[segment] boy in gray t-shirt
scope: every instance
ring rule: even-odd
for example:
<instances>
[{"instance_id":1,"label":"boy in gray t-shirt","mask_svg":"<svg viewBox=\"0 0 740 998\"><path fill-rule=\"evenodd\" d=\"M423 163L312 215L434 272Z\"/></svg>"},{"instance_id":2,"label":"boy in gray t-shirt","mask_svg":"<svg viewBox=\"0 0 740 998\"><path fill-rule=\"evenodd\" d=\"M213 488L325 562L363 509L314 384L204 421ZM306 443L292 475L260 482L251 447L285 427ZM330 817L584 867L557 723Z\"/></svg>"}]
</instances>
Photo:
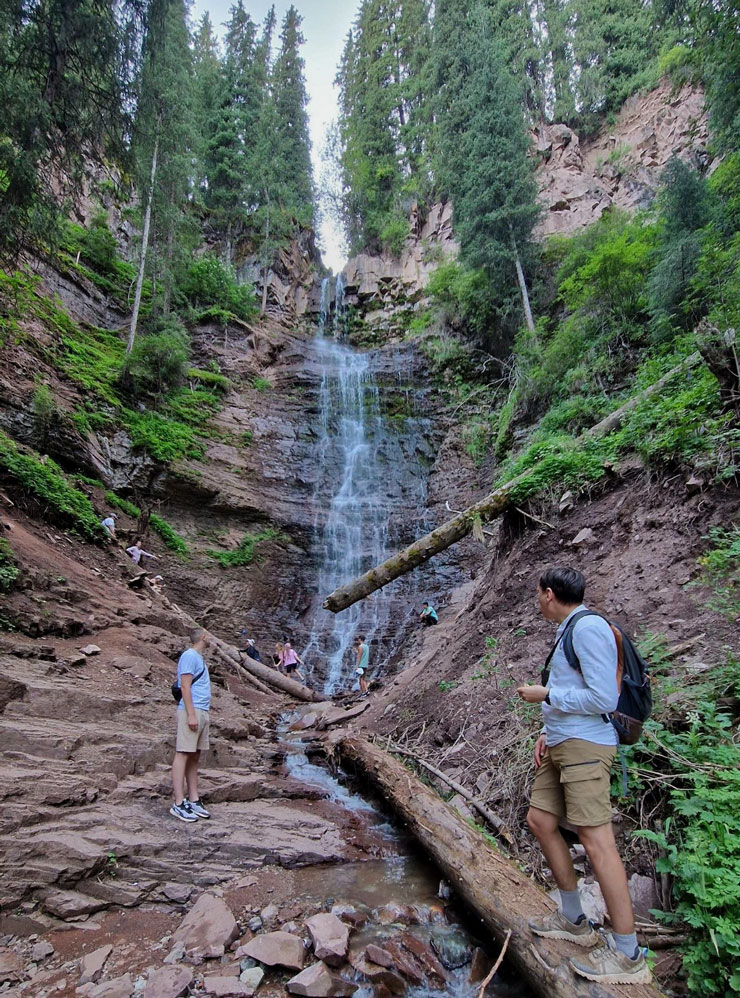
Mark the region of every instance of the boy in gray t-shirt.
<instances>
[{"instance_id":1,"label":"boy in gray t-shirt","mask_svg":"<svg viewBox=\"0 0 740 998\"><path fill-rule=\"evenodd\" d=\"M210 675L203 656L210 643L209 635L203 629L197 628L190 633L190 646L179 658L177 672L177 681L181 691L181 697L176 714L177 720L176 748L172 769L172 780L175 800L170 810L172 815L185 822L193 822L201 818L210 818L210 814L204 806L198 795L198 765L200 752L209 748L209 714L211 695Z\"/></svg>"}]
</instances>

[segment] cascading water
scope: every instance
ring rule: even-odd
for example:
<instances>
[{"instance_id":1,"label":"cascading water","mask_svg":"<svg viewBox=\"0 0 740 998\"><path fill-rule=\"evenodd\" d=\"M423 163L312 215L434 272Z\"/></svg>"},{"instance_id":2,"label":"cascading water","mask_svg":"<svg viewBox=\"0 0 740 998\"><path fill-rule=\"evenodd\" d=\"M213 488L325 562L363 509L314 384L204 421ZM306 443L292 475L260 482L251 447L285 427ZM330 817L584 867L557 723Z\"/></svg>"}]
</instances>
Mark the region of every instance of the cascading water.
<instances>
[{"instance_id":1,"label":"cascading water","mask_svg":"<svg viewBox=\"0 0 740 998\"><path fill-rule=\"evenodd\" d=\"M319 333L324 334L328 326L331 307L331 280L328 276L322 279L321 286L319 320Z\"/></svg>"},{"instance_id":2,"label":"cascading water","mask_svg":"<svg viewBox=\"0 0 740 998\"><path fill-rule=\"evenodd\" d=\"M333 327L335 339L342 339L346 334L346 287L344 275L340 273L336 280L334 320Z\"/></svg>"},{"instance_id":3,"label":"cascading water","mask_svg":"<svg viewBox=\"0 0 740 998\"><path fill-rule=\"evenodd\" d=\"M322 374L319 396L321 432L317 456L318 473L315 491L319 594L328 594L343 580L350 579L386 557L388 542L388 512L383 497L384 478L388 470L381 468L378 456L383 431L378 389L371 374L367 356L326 337L317 337L315 347ZM369 639L384 626L388 617L388 602L382 595L366 605L358 604L339 616L317 609L304 657L310 669L319 661L324 675L324 692L330 695L347 686L353 674L353 639L360 632Z\"/></svg>"}]
</instances>

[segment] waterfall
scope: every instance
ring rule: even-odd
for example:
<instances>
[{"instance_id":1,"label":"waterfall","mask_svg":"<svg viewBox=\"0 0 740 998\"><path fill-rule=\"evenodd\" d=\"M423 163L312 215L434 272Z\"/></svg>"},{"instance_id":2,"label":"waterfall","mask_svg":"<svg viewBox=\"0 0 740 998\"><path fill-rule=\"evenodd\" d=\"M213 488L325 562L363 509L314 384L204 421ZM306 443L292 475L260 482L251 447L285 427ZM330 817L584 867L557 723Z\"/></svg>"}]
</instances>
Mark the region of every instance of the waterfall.
<instances>
[{"instance_id":1,"label":"waterfall","mask_svg":"<svg viewBox=\"0 0 740 998\"><path fill-rule=\"evenodd\" d=\"M337 277L336 283L335 300L335 308L333 329L335 339L343 339L347 332L346 325L346 316L345 279L342 272Z\"/></svg>"},{"instance_id":2,"label":"waterfall","mask_svg":"<svg viewBox=\"0 0 740 998\"><path fill-rule=\"evenodd\" d=\"M321 598L344 582L384 559L388 552L387 467L381 465L380 450L385 434L379 406L378 388L371 373L368 356L330 339L319 337L314 342L322 373L319 395L320 435L316 453L317 477L314 499L318 570L318 592ZM389 614L389 601L383 593L372 600L357 604L338 616L319 608L313 616L309 641L302 656L312 673L318 663L325 677L324 692L329 695L350 687L354 679L354 637L363 632L369 641L376 633L382 638ZM371 646L371 670L374 656L379 650Z\"/></svg>"},{"instance_id":3,"label":"waterfall","mask_svg":"<svg viewBox=\"0 0 740 998\"><path fill-rule=\"evenodd\" d=\"M321 287L319 321L318 329L319 335L325 334L327 327L330 314L331 304L331 293L330 284L331 280L328 276L322 279Z\"/></svg>"}]
</instances>

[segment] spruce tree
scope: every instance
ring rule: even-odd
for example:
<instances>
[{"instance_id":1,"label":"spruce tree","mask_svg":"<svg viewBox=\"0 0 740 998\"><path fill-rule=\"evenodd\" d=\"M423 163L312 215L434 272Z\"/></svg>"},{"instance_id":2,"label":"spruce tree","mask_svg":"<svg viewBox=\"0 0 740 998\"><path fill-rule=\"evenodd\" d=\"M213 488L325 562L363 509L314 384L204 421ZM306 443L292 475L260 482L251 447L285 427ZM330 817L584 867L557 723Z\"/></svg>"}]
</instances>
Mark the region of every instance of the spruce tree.
<instances>
[{"instance_id":1,"label":"spruce tree","mask_svg":"<svg viewBox=\"0 0 740 998\"><path fill-rule=\"evenodd\" d=\"M197 173L194 186L201 197L206 195L211 166L210 155L220 118L221 109L225 98L225 82L220 56L218 42L215 36L209 14L204 13L193 38L193 112L194 128L197 146Z\"/></svg>"},{"instance_id":2,"label":"spruce tree","mask_svg":"<svg viewBox=\"0 0 740 998\"><path fill-rule=\"evenodd\" d=\"M276 60L272 76L272 98L274 102L278 135L278 153L282 188L297 216L308 225L313 222L314 208L314 192L307 108L308 102L304 73L304 62L300 54L304 39L300 29L302 20L295 7L291 5L286 14L282 26L280 51Z\"/></svg>"},{"instance_id":3,"label":"spruce tree","mask_svg":"<svg viewBox=\"0 0 740 998\"><path fill-rule=\"evenodd\" d=\"M148 266L155 283L163 289L164 311L168 309L177 270L177 258L183 247L177 237L188 195L192 168L194 137L192 111L192 71L186 6L183 0L151 0L147 13L134 142L138 187L144 208L142 240L135 298L127 346L127 354L132 350L136 334L144 276ZM154 249L153 260L148 259L150 238Z\"/></svg>"},{"instance_id":4,"label":"spruce tree","mask_svg":"<svg viewBox=\"0 0 740 998\"><path fill-rule=\"evenodd\" d=\"M453 70L454 89L441 95L439 125L439 166L441 186L451 194L456 232L460 241L462 260L473 268L483 268L491 281L517 276L527 326L534 329L522 262L526 257L538 211L529 139L524 120L522 86L515 83L507 67L503 47L496 34L491 14L481 2L476 4L462 25L447 21L446 52L439 55ZM450 13L455 4L445 5L445 13Z\"/></svg>"}]
</instances>

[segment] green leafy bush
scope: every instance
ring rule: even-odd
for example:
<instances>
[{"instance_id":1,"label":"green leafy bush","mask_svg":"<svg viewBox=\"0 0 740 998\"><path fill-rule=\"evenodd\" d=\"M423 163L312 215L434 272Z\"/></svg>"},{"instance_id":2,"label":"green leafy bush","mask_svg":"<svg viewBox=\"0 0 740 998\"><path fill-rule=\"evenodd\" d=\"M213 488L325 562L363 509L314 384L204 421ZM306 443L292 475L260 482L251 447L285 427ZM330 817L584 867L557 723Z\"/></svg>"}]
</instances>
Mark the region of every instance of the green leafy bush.
<instances>
[{"instance_id":1,"label":"green leafy bush","mask_svg":"<svg viewBox=\"0 0 740 998\"><path fill-rule=\"evenodd\" d=\"M89 229L84 230L80 240L82 255L85 260L100 273L107 274L115 273L115 266L117 258L117 247L113 235L110 231L105 213L100 213L93 218Z\"/></svg>"},{"instance_id":2,"label":"green leafy bush","mask_svg":"<svg viewBox=\"0 0 740 998\"><path fill-rule=\"evenodd\" d=\"M382 247L396 257L400 256L403 251L409 232L409 220L404 216L393 216L387 221L382 230L380 236Z\"/></svg>"},{"instance_id":3,"label":"green leafy bush","mask_svg":"<svg viewBox=\"0 0 740 998\"><path fill-rule=\"evenodd\" d=\"M114 492L109 490L105 492L105 499L109 506L120 510L136 520L141 516L141 511L139 507L127 500L119 496Z\"/></svg>"},{"instance_id":4,"label":"green leafy bush","mask_svg":"<svg viewBox=\"0 0 740 998\"><path fill-rule=\"evenodd\" d=\"M68 523L85 536L97 539L101 533L99 519L88 497L72 486L60 468L50 459L41 460L34 452L21 452L13 441L4 432L0 430L0 467L10 474L44 509L51 509L63 521Z\"/></svg>"},{"instance_id":5,"label":"green leafy bush","mask_svg":"<svg viewBox=\"0 0 740 998\"><path fill-rule=\"evenodd\" d=\"M187 557L189 553L189 548L185 541L166 520L157 514L152 514L149 521L152 528L161 538L169 550L171 550L181 557Z\"/></svg>"},{"instance_id":6,"label":"green leafy bush","mask_svg":"<svg viewBox=\"0 0 740 998\"><path fill-rule=\"evenodd\" d=\"M181 322L173 317L166 317L159 320L152 331L138 337L126 362L126 370L132 379L136 389L153 391L161 395L182 384L188 369L190 346L188 334Z\"/></svg>"},{"instance_id":7,"label":"green leafy bush","mask_svg":"<svg viewBox=\"0 0 740 998\"><path fill-rule=\"evenodd\" d=\"M255 390L261 393L269 390L272 386L271 382L266 378L258 376L253 379L253 386Z\"/></svg>"},{"instance_id":8,"label":"green leafy bush","mask_svg":"<svg viewBox=\"0 0 740 998\"><path fill-rule=\"evenodd\" d=\"M10 544L4 539L0 537L0 592L6 592L10 591L18 578L19 572Z\"/></svg>"},{"instance_id":9,"label":"green leafy bush","mask_svg":"<svg viewBox=\"0 0 740 998\"><path fill-rule=\"evenodd\" d=\"M258 545L267 541L284 539L282 534L276 528L267 527L258 533L246 534L236 549L232 551L220 552L212 550L208 551L209 555L219 562L222 568L245 566L252 564L255 559L260 560L257 551Z\"/></svg>"},{"instance_id":10,"label":"green leafy bush","mask_svg":"<svg viewBox=\"0 0 740 998\"><path fill-rule=\"evenodd\" d=\"M200 458L206 449L197 439L193 428L181 422L170 419L156 411L138 411L123 409L120 414L135 447L145 450L156 460L166 464L182 458Z\"/></svg>"},{"instance_id":11,"label":"green leafy bush","mask_svg":"<svg viewBox=\"0 0 740 998\"><path fill-rule=\"evenodd\" d=\"M48 386L41 384L35 388L32 398L32 408L34 428L39 439L43 443L46 439L52 427L59 417L59 411L57 403Z\"/></svg>"},{"instance_id":12,"label":"green leafy bush","mask_svg":"<svg viewBox=\"0 0 740 998\"><path fill-rule=\"evenodd\" d=\"M215 256L211 254L205 254L191 265L183 285L183 292L194 307L202 309L218 309L244 320L248 320L258 312L254 297L254 290L252 286L237 283L234 271Z\"/></svg>"},{"instance_id":13,"label":"green leafy bush","mask_svg":"<svg viewBox=\"0 0 740 998\"><path fill-rule=\"evenodd\" d=\"M229 378L216 371L198 369L196 368L190 368L187 373L187 377L189 381L198 383L198 385L205 388L212 389L224 394L230 389L231 385Z\"/></svg>"}]
</instances>

